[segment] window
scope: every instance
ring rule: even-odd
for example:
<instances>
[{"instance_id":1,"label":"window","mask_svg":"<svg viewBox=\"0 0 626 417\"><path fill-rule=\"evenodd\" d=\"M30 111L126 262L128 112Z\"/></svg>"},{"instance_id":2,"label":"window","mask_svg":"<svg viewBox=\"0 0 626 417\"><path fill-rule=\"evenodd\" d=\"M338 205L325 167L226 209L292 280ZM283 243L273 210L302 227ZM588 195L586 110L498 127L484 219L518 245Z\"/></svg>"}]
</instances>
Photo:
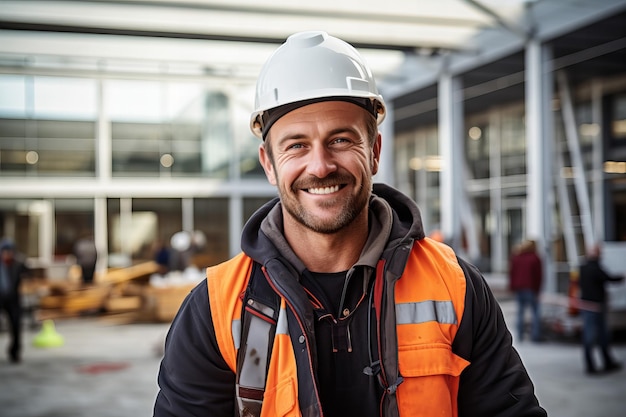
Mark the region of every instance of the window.
<instances>
[{"instance_id":1,"label":"window","mask_svg":"<svg viewBox=\"0 0 626 417\"><path fill-rule=\"evenodd\" d=\"M0 175L5 176L95 176L96 162L96 116L97 90L95 81L91 80L55 77L41 77L0 75Z\"/></svg>"},{"instance_id":2,"label":"window","mask_svg":"<svg viewBox=\"0 0 626 417\"><path fill-rule=\"evenodd\" d=\"M502 125L500 134L501 138L501 176L521 175L526 173L526 156L527 142L525 132L525 126L524 109L520 107L516 107L512 109L507 109L502 112Z\"/></svg>"},{"instance_id":3,"label":"window","mask_svg":"<svg viewBox=\"0 0 626 417\"><path fill-rule=\"evenodd\" d=\"M471 179L481 179L488 178L490 174L490 157L489 148L490 144L489 125L483 122L471 123L467 126L465 141L467 163L472 175Z\"/></svg>"},{"instance_id":4,"label":"window","mask_svg":"<svg viewBox=\"0 0 626 417\"><path fill-rule=\"evenodd\" d=\"M56 233L54 255L62 257L72 254L74 243L81 237L89 234L94 235L94 201L91 199L54 199L54 220Z\"/></svg>"},{"instance_id":5,"label":"window","mask_svg":"<svg viewBox=\"0 0 626 417\"><path fill-rule=\"evenodd\" d=\"M156 176L177 177L202 176L214 178L228 178L233 154L233 145L228 97L223 92L210 90L200 84L171 83L147 81L112 80L105 82L106 114L111 121L112 149L112 166L113 176Z\"/></svg>"},{"instance_id":6,"label":"window","mask_svg":"<svg viewBox=\"0 0 626 417\"><path fill-rule=\"evenodd\" d=\"M203 266L208 266L216 264L229 258L229 200L226 198L199 198L194 200L194 229L203 233L206 238L206 245L202 252L202 259Z\"/></svg>"},{"instance_id":7,"label":"window","mask_svg":"<svg viewBox=\"0 0 626 417\"><path fill-rule=\"evenodd\" d=\"M611 137L615 140L626 142L626 93L622 93L614 97L612 101L612 107L611 111L612 115L611 128Z\"/></svg>"}]
</instances>

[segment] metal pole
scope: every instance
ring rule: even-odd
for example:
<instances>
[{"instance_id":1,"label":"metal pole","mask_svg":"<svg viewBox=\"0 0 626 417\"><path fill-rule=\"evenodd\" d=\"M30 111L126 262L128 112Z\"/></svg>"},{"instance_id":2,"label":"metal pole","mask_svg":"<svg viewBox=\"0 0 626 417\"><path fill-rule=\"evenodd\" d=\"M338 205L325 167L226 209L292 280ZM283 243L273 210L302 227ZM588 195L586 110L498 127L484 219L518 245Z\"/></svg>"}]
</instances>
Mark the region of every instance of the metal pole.
<instances>
[{"instance_id":1,"label":"metal pole","mask_svg":"<svg viewBox=\"0 0 626 417\"><path fill-rule=\"evenodd\" d=\"M461 184L463 173L463 145L461 135L461 101L458 96L460 92L460 80L444 70L439 80L438 90L439 102L439 132L440 150L442 157L441 186L441 214L442 232L446 241L455 249L460 249L461 238L460 207Z\"/></svg>"}]
</instances>

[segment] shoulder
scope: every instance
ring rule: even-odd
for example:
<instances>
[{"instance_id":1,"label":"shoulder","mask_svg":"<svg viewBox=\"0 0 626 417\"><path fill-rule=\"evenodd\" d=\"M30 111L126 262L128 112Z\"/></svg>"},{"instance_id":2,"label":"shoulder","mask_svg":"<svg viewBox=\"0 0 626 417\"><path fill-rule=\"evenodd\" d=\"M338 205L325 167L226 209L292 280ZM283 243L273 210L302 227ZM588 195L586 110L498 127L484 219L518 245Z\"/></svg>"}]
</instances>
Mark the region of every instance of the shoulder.
<instances>
[{"instance_id":1,"label":"shoulder","mask_svg":"<svg viewBox=\"0 0 626 417\"><path fill-rule=\"evenodd\" d=\"M243 253L242 253L220 264L207 268L206 272L207 282L209 294L222 294L223 292L230 293L234 291L238 292L244 289L247 283L253 263L252 259Z\"/></svg>"},{"instance_id":2,"label":"shoulder","mask_svg":"<svg viewBox=\"0 0 626 417\"><path fill-rule=\"evenodd\" d=\"M251 258L243 253L241 253L226 261L216 265L207 268L207 278L220 274L232 275L238 272L242 269L249 268L252 263L253 262Z\"/></svg>"},{"instance_id":3,"label":"shoulder","mask_svg":"<svg viewBox=\"0 0 626 417\"><path fill-rule=\"evenodd\" d=\"M459 259L453 249L446 244L426 237L417 241L414 247L414 254L420 258L420 262L427 262L440 269L447 269L451 268L458 271L459 265Z\"/></svg>"},{"instance_id":4,"label":"shoulder","mask_svg":"<svg viewBox=\"0 0 626 417\"><path fill-rule=\"evenodd\" d=\"M458 293L459 289L464 290L465 282L464 273L459 263L459 259L456 255L452 248L445 244L429 238L417 240L414 245L405 268L404 275L424 278L418 280L411 285L426 286L432 285L436 282L441 281L451 291Z\"/></svg>"},{"instance_id":5,"label":"shoulder","mask_svg":"<svg viewBox=\"0 0 626 417\"><path fill-rule=\"evenodd\" d=\"M190 313L194 316L199 313L205 316L209 306L209 302L207 294L207 280L205 278L189 291L181 305L179 310L179 314L184 311L186 313Z\"/></svg>"}]
</instances>

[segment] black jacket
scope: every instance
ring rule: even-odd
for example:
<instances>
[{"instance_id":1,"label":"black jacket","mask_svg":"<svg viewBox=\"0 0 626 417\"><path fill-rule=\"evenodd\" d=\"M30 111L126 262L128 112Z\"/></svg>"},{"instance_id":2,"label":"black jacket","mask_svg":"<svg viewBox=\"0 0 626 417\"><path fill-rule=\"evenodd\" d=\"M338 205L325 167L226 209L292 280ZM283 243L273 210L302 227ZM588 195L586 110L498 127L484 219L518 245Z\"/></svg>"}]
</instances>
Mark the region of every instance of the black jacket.
<instances>
[{"instance_id":1,"label":"black jacket","mask_svg":"<svg viewBox=\"0 0 626 417\"><path fill-rule=\"evenodd\" d=\"M595 302L603 304L606 303L607 299L605 285L608 281L620 281L624 278L610 276L601 266L597 259L589 259L585 264L581 265L579 274L581 293L581 299L583 300Z\"/></svg>"},{"instance_id":2,"label":"black jacket","mask_svg":"<svg viewBox=\"0 0 626 417\"><path fill-rule=\"evenodd\" d=\"M16 254L13 259L9 264L1 264L0 260L0 267L5 268L7 275L8 282L5 283L6 287L6 292L2 293L0 290L0 298L6 302L10 301L19 303L20 295L20 288L22 279L28 276L29 270L26 265L20 254Z\"/></svg>"},{"instance_id":3,"label":"black jacket","mask_svg":"<svg viewBox=\"0 0 626 417\"><path fill-rule=\"evenodd\" d=\"M533 386L519 356L512 346L512 340L501 311L488 286L476 268L466 262L458 260L467 278L466 306L453 347L455 353L471 362L461 376L459 391L459 416L546 416L545 411L538 405ZM235 377L220 355L211 321L206 281L202 281L185 300L170 329L158 379L160 389L153 412L156 417L177 416L234 416ZM408 239L423 239L424 235L419 212L414 202L390 187L376 184L370 206L370 236L360 259L350 273L351 278L345 285L346 296L342 308L358 298L353 295L363 290L362 279L376 263L384 250ZM363 363L344 361L330 356L328 347L333 333L318 320L315 326L317 368L328 370L331 362L338 372L318 373L318 385L334 384L332 389L321 388L321 396L325 415L379 415L380 388L363 375ZM266 260L280 257L289 261L292 268L300 274L302 284L315 291L308 272L289 248L282 236L282 221L276 200L258 210L246 225L242 239L243 251L262 265ZM355 355L365 355L367 344L358 342L367 336L358 334L351 337ZM367 314L355 315L355 320L365 320ZM351 403L350 413L342 407Z\"/></svg>"}]
</instances>

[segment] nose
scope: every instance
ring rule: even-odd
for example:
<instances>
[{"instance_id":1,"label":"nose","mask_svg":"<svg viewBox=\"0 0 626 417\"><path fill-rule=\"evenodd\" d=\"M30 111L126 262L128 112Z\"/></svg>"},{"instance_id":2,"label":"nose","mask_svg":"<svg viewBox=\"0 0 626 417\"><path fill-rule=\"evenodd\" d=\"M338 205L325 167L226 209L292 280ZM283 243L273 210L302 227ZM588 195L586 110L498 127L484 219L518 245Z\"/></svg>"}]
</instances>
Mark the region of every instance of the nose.
<instances>
[{"instance_id":1,"label":"nose","mask_svg":"<svg viewBox=\"0 0 626 417\"><path fill-rule=\"evenodd\" d=\"M312 146L307 163L307 173L318 178L325 178L328 174L337 170L337 165L334 159L332 152L324 146L320 145Z\"/></svg>"}]
</instances>

